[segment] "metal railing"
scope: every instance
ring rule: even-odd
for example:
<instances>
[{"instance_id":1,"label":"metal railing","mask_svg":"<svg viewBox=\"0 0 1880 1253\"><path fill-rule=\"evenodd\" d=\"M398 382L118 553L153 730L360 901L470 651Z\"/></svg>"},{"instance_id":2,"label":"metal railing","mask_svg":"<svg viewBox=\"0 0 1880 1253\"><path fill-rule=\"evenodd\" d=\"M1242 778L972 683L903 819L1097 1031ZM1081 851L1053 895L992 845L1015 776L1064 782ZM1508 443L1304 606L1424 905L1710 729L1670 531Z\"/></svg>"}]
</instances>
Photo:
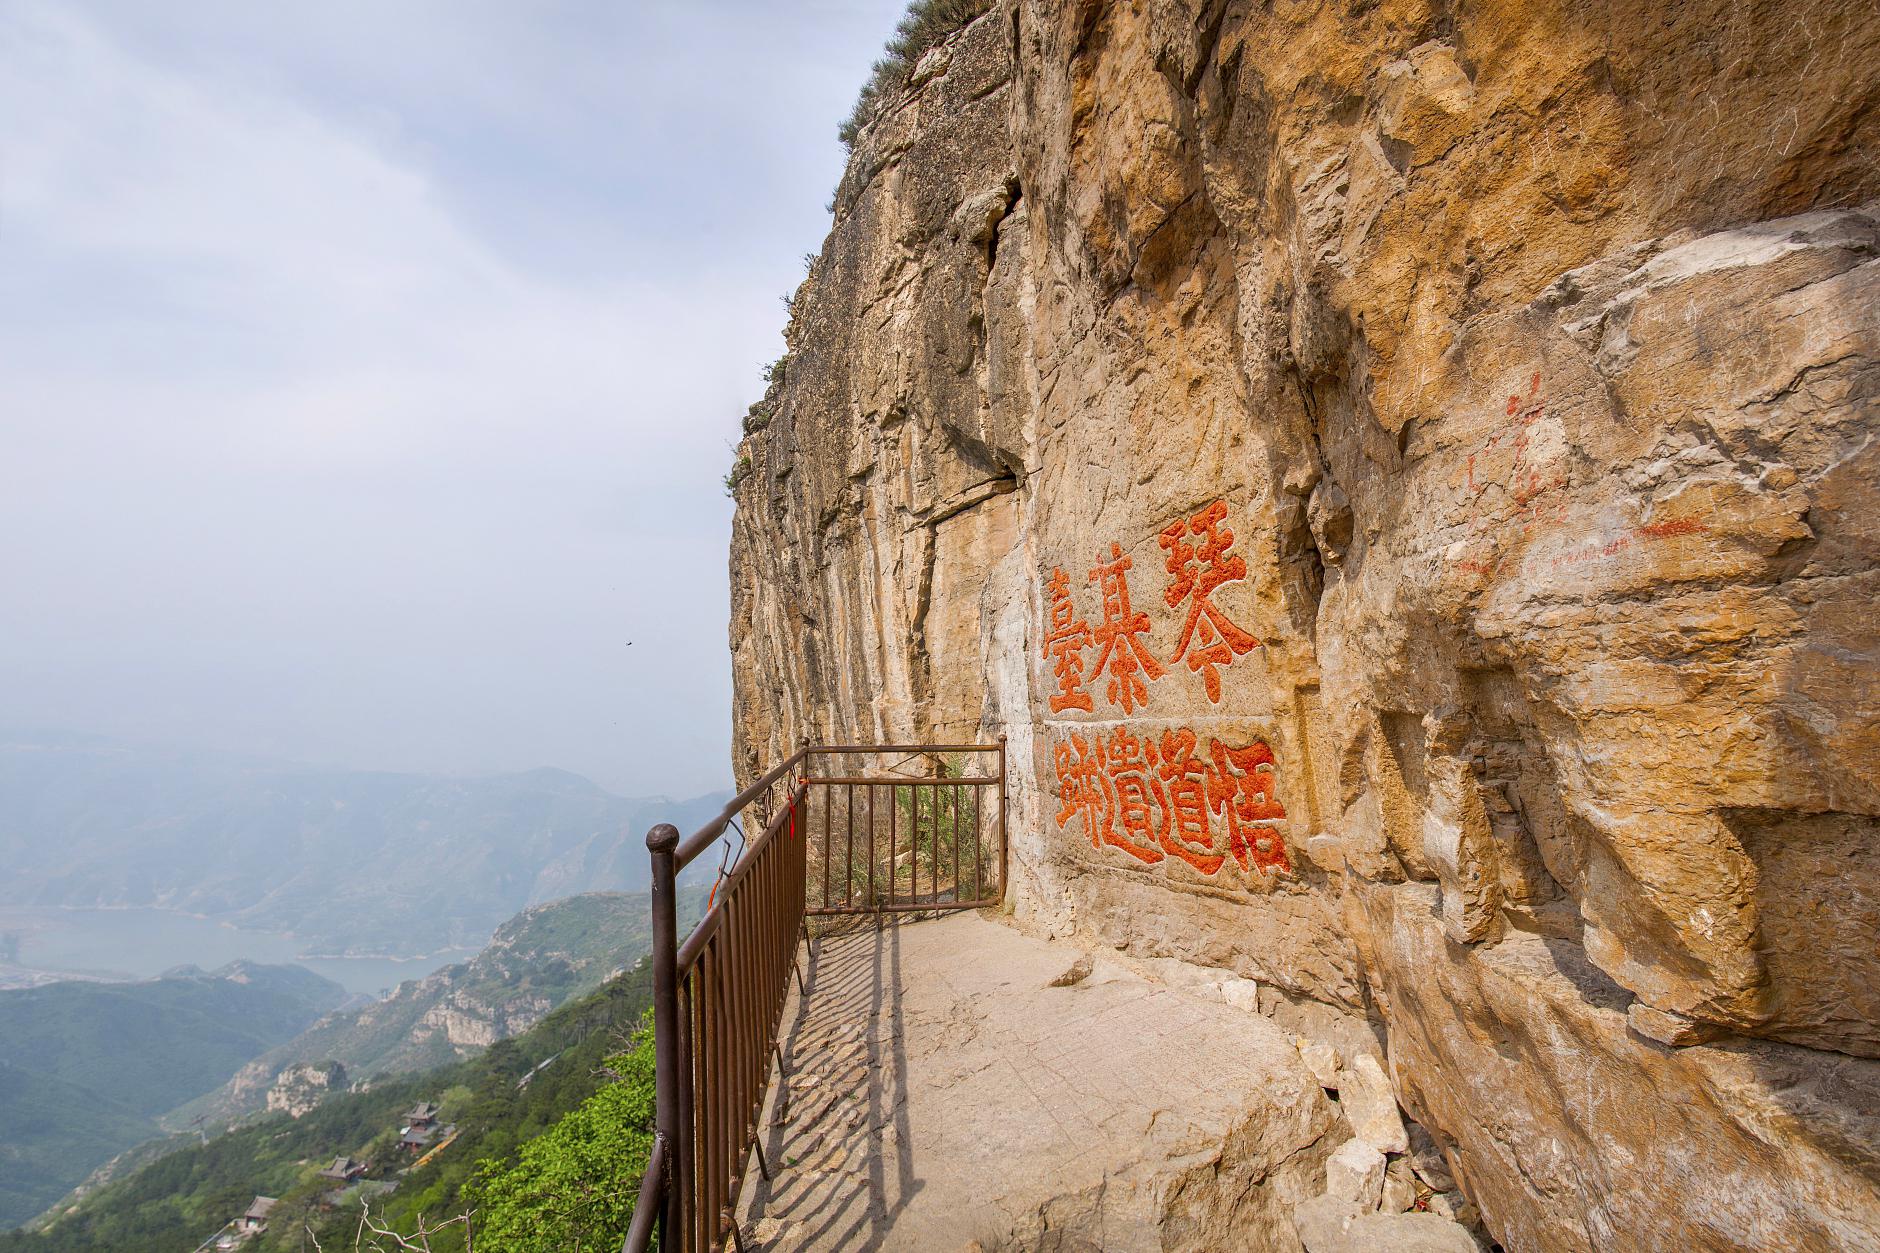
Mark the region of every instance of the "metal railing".
<instances>
[{"instance_id":1,"label":"metal railing","mask_svg":"<svg viewBox=\"0 0 1880 1253\"><path fill-rule=\"evenodd\" d=\"M974 908L998 904L1004 880L1004 740L994 744L812 748L810 758L832 759L836 769L828 774L805 770L806 788L821 790L820 833L813 809L809 821L811 888L820 883L819 903L806 909L811 917ZM873 771L850 764L859 756L899 756L903 759ZM996 794L996 814L985 797L988 791Z\"/></svg>"},{"instance_id":2,"label":"metal railing","mask_svg":"<svg viewBox=\"0 0 1880 1253\"><path fill-rule=\"evenodd\" d=\"M991 745L805 746L736 796L718 816L684 841L669 823L654 827L646 838L652 861L652 938L657 1106L655 1141L623 1253L640 1253L651 1245L656 1227L665 1253L743 1246L735 1211L750 1158L770 1178L757 1136L773 1058L787 1084L788 1074L777 1034L797 951L810 917L957 910L997 904L1005 885L1005 739ZM703 918L682 943L677 934L676 881L679 873L734 828L742 838L751 826L759 831L721 871ZM851 765L855 760L898 755L902 759L885 768ZM817 907L808 906L811 884L820 884Z\"/></svg>"}]
</instances>

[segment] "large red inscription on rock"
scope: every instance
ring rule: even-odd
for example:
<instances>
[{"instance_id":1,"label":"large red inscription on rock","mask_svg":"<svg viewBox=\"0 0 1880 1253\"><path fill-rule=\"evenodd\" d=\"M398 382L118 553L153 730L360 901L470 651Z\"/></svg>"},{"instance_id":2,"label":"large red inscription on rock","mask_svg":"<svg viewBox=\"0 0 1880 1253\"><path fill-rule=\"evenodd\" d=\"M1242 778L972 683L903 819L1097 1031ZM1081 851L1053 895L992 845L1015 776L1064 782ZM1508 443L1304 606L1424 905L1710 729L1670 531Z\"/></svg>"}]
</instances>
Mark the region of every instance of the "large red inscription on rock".
<instances>
[{"instance_id":1,"label":"large red inscription on rock","mask_svg":"<svg viewBox=\"0 0 1880 1253\"><path fill-rule=\"evenodd\" d=\"M1062 728L1052 749L1060 806L1055 819L1060 831L1076 823L1095 849L1113 851L1144 867L1177 862L1213 878L1231 863L1249 874L1267 875L1291 872L1283 832L1287 814L1278 796L1276 758L1264 739L1202 734L1184 725L1144 731L1127 724L1101 726L1077 720ZM1145 716L1158 683L1183 666L1198 677L1210 705L1222 703L1221 670L1260 647L1261 641L1215 602L1219 589L1247 578L1246 560L1235 552L1228 505L1221 500L1171 521L1156 533L1167 575L1161 599L1177 615L1167 651L1158 650L1150 618L1131 597L1132 560L1116 542L1092 563L1082 587L1096 591L1081 611L1073 579L1061 566L1045 578L1043 657L1052 670L1047 704L1051 714L1097 713L1098 696L1123 716Z\"/></svg>"},{"instance_id":2,"label":"large red inscription on rock","mask_svg":"<svg viewBox=\"0 0 1880 1253\"><path fill-rule=\"evenodd\" d=\"M1274 754L1262 740L1236 747L1210 736L1205 756L1196 755L1199 738L1191 728L1167 729L1158 739L1140 736L1120 725L1107 733L1072 733L1057 740L1054 756L1061 805L1055 819L1060 830L1076 819L1094 848L1114 848L1149 866L1173 856L1207 877L1217 874L1230 857L1242 871L1264 873L1292 871L1281 829L1287 814L1277 795Z\"/></svg>"}]
</instances>

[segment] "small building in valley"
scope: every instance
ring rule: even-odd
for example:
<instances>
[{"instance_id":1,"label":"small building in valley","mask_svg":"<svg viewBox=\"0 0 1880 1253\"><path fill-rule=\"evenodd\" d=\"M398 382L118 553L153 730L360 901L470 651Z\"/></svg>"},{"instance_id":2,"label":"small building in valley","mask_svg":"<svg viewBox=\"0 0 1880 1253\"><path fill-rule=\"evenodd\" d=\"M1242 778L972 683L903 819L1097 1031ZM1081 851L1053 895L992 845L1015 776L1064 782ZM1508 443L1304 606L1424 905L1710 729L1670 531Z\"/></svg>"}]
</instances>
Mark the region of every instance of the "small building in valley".
<instances>
[{"instance_id":1,"label":"small building in valley","mask_svg":"<svg viewBox=\"0 0 1880 1253\"><path fill-rule=\"evenodd\" d=\"M404 1115L407 1125L401 1129L400 1147L414 1153L422 1152L437 1137L440 1108L436 1103L420 1102Z\"/></svg>"},{"instance_id":2,"label":"small building in valley","mask_svg":"<svg viewBox=\"0 0 1880 1253\"><path fill-rule=\"evenodd\" d=\"M343 1183L351 1183L362 1177L369 1169L369 1164L345 1156L335 1158L332 1164L319 1172L320 1177Z\"/></svg>"},{"instance_id":3,"label":"small building in valley","mask_svg":"<svg viewBox=\"0 0 1880 1253\"><path fill-rule=\"evenodd\" d=\"M268 1215L277 1203L277 1198L256 1195L249 1208L236 1221L237 1230L245 1234L259 1234L266 1230Z\"/></svg>"}]
</instances>

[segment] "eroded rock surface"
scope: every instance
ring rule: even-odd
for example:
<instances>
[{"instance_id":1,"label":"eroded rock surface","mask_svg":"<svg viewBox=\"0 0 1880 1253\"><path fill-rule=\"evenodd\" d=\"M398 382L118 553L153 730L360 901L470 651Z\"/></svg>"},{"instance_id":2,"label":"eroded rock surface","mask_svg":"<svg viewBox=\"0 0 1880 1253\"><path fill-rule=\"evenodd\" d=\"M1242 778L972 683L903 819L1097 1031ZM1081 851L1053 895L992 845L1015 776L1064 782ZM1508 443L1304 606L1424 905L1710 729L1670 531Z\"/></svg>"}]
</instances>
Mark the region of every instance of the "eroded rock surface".
<instances>
[{"instance_id":1,"label":"eroded rock surface","mask_svg":"<svg viewBox=\"0 0 1880 1253\"><path fill-rule=\"evenodd\" d=\"M269 1113L284 1112L297 1119L309 1112L333 1091L345 1091L348 1083L346 1068L335 1060L321 1063L301 1063L286 1068L279 1072L266 1094L266 1108Z\"/></svg>"},{"instance_id":2,"label":"eroded rock surface","mask_svg":"<svg viewBox=\"0 0 1880 1253\"><path fill-rule=\"evenodd\" d=\"M743 452L732 566L738 769L747 776L809 735L851 741L1010 736L1012 907L1030 929L1231 971L1286 1000L1369 1017L1384 1036L1391 1079L1498 1240L1511 1249L1880 1246L1880 614L1880 449L1880 13L1862 3L1320 6L1005 0L938 50L856 144L827 245L796 300L784 372Z\"/></svg>"}]
</instances>

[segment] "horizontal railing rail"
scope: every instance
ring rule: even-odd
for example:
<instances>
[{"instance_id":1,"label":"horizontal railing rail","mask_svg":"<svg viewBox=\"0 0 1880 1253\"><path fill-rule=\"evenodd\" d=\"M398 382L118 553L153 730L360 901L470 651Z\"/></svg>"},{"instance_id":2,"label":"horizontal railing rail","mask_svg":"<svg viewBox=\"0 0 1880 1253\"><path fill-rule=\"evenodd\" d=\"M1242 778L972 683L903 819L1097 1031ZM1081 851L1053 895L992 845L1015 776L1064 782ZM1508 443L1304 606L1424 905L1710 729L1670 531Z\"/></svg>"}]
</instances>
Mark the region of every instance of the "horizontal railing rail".
<instances>
[{"instance_id":1,"label":"horizontal railing rail","mask_svg":"<svg viewBox=\"0 0 1880 1253\"><path fill-rule=\"evenodd\" d=\"M989 744L814 749L803 780L812 800L807 815L812 902L805 912L811 917L940 911L996 905L1003 890L1005 753L1003 743ZM911 758L885 770L856 770L855 758L898 754Z\"/></svg>"},{"instance_id":2,"label":"horizontal railing rail","mask_svg":"<svg viewBox=\"0 0 1880 1253\"><path fill-rule=\"evenodd\" d=\"M757 1133L773 1058L789 1081L778 1033L799 942L811 916L945 911L997 904L1005 885L1005 740L992 744L805 746L753 782L689 838L666 823L651 830L656 1101L656 1136L623 1250L638 1253L657 1241L667 1252L743 1247L735 1210L750 1158L770 1178ZM733 829L745 841L740 853L722 869L702 919L682 941L677 933L677 876ZM900 754L903 759L878 770L855 762ZM886 803L859 809L854 799L858 792ZM836 795L843 796L841 828L835 824ZM816 908L809 905L812 882L821 885Z\"/></svg>"}]
</instances>

